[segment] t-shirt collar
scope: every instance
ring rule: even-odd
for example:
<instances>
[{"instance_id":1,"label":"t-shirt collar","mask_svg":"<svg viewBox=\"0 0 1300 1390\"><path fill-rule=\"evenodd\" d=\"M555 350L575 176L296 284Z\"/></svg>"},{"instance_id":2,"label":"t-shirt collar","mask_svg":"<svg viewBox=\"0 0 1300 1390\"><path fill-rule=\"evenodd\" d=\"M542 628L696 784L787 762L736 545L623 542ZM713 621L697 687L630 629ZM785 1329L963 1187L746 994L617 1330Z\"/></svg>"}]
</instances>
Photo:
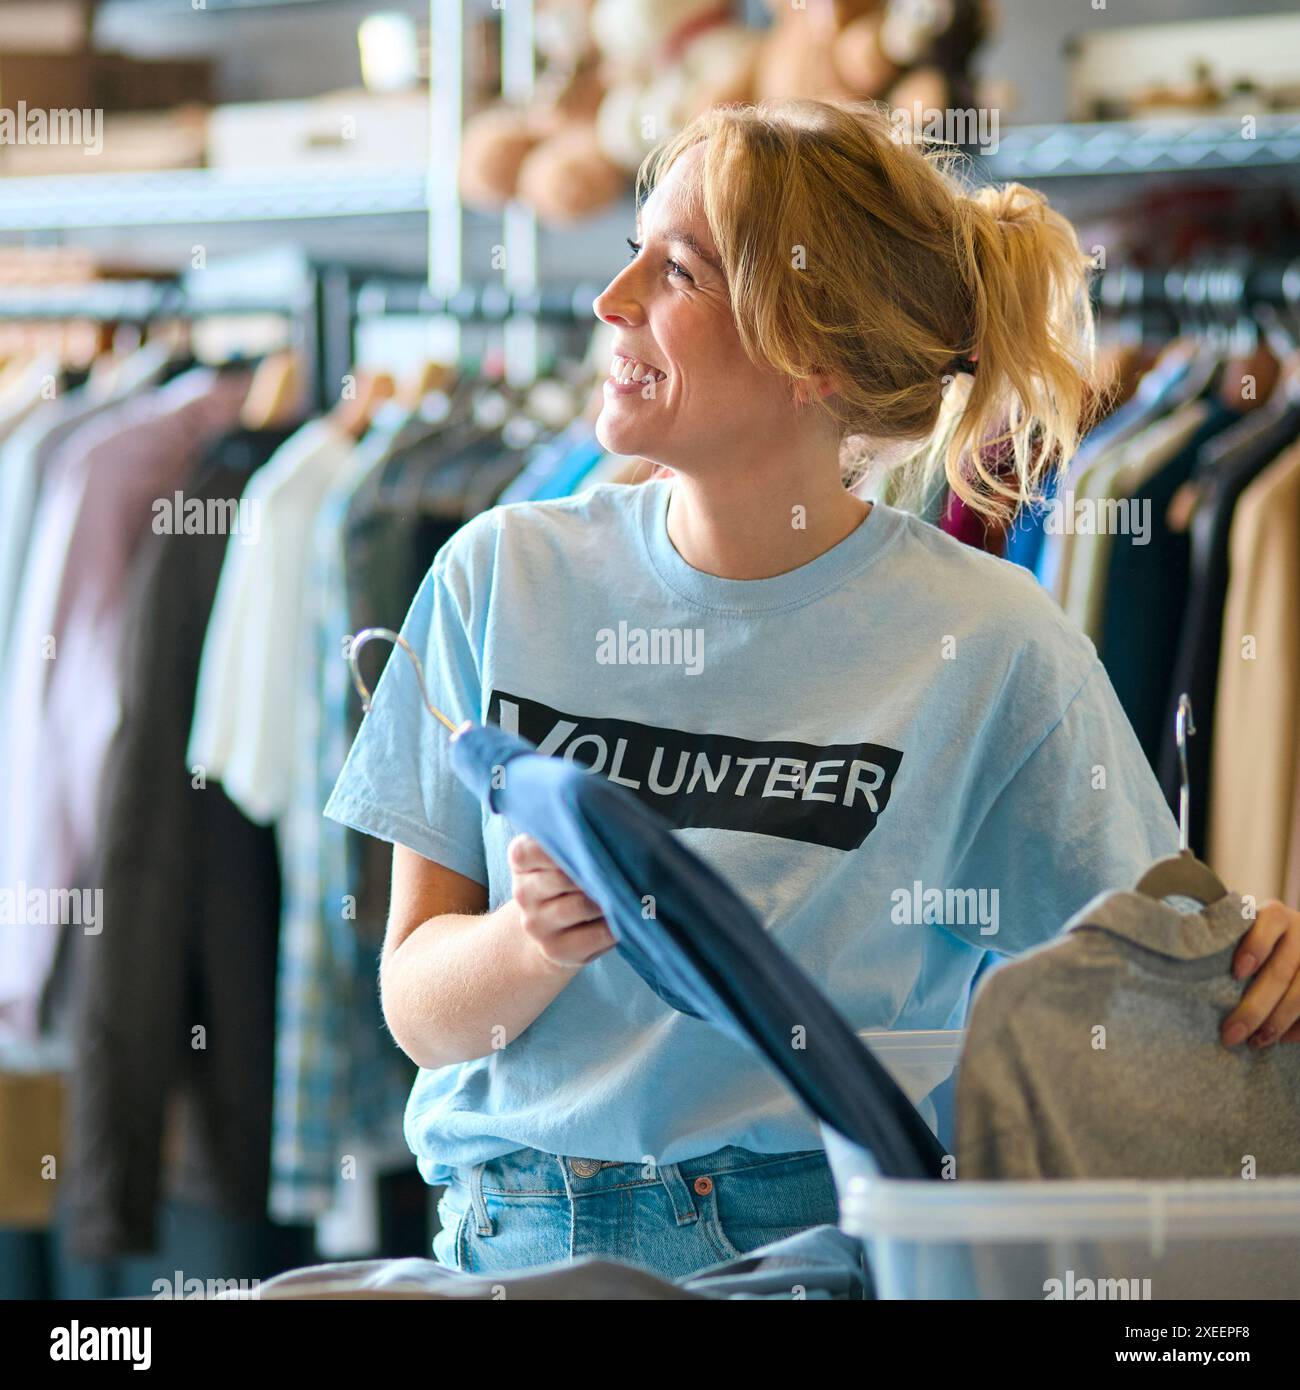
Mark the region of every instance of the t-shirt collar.
<instances>
[{"instance_id":1,"label":"t-shirt collar","mask_svg":"<svg viewBox=\"0 0 1300 1390\"><path fill-rule=\"evenodd\" d=\"M712 575L691 566L674 547L667 530L667 512L673 484L672 479L655 479L640 484L642 532L650 561L664 583L677 595L699 607L719 613L750 615L788 610L805 604L837 588L872 563L899 533L906 520L901 512L875 501L869 514L850 534L806 564L785 573L763 579L737 580Z\"/></svg>"}]
</instances>

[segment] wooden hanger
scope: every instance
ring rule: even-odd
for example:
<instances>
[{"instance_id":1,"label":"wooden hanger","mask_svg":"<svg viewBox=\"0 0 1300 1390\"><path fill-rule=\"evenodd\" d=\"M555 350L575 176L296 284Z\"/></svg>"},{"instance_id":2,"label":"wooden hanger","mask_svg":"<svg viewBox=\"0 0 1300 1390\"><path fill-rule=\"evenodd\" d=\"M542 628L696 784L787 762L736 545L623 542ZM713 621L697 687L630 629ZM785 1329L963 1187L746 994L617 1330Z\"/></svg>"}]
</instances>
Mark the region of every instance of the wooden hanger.
<instances>
[{"instance_id":1,"label":"wooden hanger","mask_svg":"<svg viewBox=\"0 0 1300 1390\"><path fill-rule=\"evenodd\" d=\"M1180 786L1179 819L1180 853L1157 860L1143 875L1135 886L1135 892L1159 901L1171 896L1185 897L1207 905L1226 897L1229 891L1209 866L1193 855L1188 846L1188 828L1190 796L1186 754L1186 738L1196 732L1191 718L1191 704L1188 695L1180 694L1176 722L1176 736L1180 765Z\"/></svg>"},{"instance_id":2,"label":"wooden hanger","mask_svg":"<svg viewBox=\"0 0 1300 1390\"><path fill-rule=\"evenodd\" d=\"M299 353L290 349L264 357L256 368L240 414L240 425L247 430L268 430L292 425L301 415L303 396L303 366Z\"/></svg>"},{"instance_id":3,"label":"wooden hanger","mask_svg":"<svg viewBox=\"0 0 1300 1390\"><path fill-rule=\"evenodd\" d=\"M448 392L454 384L457 375L454 367L443 363L427 360L419 365L409 378L404 379L396 395L397 402L410 412L417 411L427 396L436 392Z\"/></svg>"},{"instance_id":4,"label":"wooden hanger","mask_svg":"<svg viewBox=\"0 0 1300 1390\"><path fill-rule=\"evenodd\" d=\"M329 413L329 420L340 430L357 440L368 428L374 413L380 404L394 396L397 387L391 374L356 368L350 374L355 380L355 394L350 398L341 399Z\"/></svg>"}]
</instances>

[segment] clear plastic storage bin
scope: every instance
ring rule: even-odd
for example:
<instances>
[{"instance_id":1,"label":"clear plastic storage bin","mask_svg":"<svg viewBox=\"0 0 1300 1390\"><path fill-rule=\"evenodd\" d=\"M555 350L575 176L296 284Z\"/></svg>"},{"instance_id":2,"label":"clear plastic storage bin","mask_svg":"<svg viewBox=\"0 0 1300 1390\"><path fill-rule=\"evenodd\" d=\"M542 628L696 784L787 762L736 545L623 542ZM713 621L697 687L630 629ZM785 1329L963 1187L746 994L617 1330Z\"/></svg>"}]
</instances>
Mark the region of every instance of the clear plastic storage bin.
<instances>
[{"instance_id":1,"label":"clear plastic storage bin","mask_svg":"<svg viewBox=\"0 0 1300 1390\"><path fill-rule=\"evenodd\" d=\"M822 1129L839 1196L841 1227L865 1242L878 1297L889 1299L1300 1299L1300 1179L1161 1181L916 1182L881 1179L868 1155L826 1126ZM952 1153L955 1086L962 1036L960 1031L859 1035L931 1123L947 1150Z\"/></svg>"}]
</instances>

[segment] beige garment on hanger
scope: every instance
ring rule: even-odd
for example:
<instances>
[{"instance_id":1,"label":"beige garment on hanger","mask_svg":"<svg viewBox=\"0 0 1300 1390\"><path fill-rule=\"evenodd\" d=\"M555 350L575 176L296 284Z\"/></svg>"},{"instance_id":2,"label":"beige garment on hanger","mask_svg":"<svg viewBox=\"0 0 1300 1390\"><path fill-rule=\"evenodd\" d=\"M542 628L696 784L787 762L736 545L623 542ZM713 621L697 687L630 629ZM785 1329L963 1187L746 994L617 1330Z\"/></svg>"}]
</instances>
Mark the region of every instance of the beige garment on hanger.
<instances>
[{"instance_id":1,"label":"beige garment on hanger","mask_svg":"<svg viewBox=\"0 0 1300 1390\"><path fill-rule=\"evenodd\" d=\"M1300 755L1297 755L1294 775L1291 817L1284 889L1282 900L1290 907L1300 906Z\"/></svg>"},{"instance_id":2,"label":"beige garment on hanger","mask_svg":"<svg viewBox=\"0 0 1300 1390\"><path fill-rule=\"evenodd\" d=\"M1291 445L1253 481L1239 499L1231 526L1229 545L1230 564L1217 691L1209 808L1208 859L1220 877L1258 900L1285 896L1289 853L1296 840L1293 817L1300 746L1300 622L1300 445Z\"/></svg>"}]
</instances>

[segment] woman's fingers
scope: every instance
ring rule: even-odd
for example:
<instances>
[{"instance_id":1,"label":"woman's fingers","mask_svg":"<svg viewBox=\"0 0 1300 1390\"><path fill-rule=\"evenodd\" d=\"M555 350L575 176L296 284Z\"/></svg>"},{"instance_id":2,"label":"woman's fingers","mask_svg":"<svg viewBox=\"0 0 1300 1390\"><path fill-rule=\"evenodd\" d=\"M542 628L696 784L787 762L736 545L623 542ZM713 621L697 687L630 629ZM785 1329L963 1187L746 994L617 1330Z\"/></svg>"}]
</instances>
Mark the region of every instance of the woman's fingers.
<instances>
[{"instance_id":1,"label":"woman's fingers","mask_svg":"<svg viewBox=\"0 0 1300 1390\"><path fill-rule=\"evenodd\" d=\"M1275 900L1262 904L1256 922L1243 938L1234 957L1234 972L1238 978L1255 975L1239 1004L1223 1022L1221 1040L1230 1047L1248 1039L1253 1047L1266 1046L1284 1037L1290 1040L1290 1031L1300 1018L1300 915Z\"/></svg>"},{"instance_id":2,"label":"woman's fingers","mask_svg":"<svg viewBox=\"0 0 1300 1390\"><path fill-rule=\"evenodd\" d=\"M1242 979L1253 973L1270 954L1278 939L1286 929L1289 915L1285 905L1276 900L1267 900L1259 905L1255 922L1242 936L1234 953L1233 970L1235 978Z\"/></svg>"},{"instance_id":3,"label":"woman's fingers","mask_svg":"<svg viewBox=\"0 0 1300 1390\"><path fill-rule=\"evenodd\" d=\"M534 838L527 835L518 835L509 843L507 852L508 862L514 872L529 872L546 869L556 869L555 863Z\"/></svg>"},{"instance_id":4,"label":"woman's fingers","mask_svg":"<svg viewBox=\"0 0 1300 1390\"><path fill-rule=\"evenodd\" d=\"M1300 1039L1300 974L1297 974L1252 1039L1251 1045L1264 1046L1276 1041L1292 1042Z\"/></svg>"},{"instance_id":5,"label":"woman's fingers","mask_svg":"<svg viewBox=\"0 0 1300 1390\"><path fill-rule=\"evenodd\" d=\"M569 927L549 935L544 939L537 942L537 948L552 964L575 966L584 965L611 949L617 943L602 920Z\"/></svg>"},{"instance_id":6,"label":"woman's fingers","mask_svg":"<svg viewBox=\"0 0 1300 1390\"><path fill-rule=\"evenodd\" d=\"M542 900L532 900L525 904L526 917L545 930L554 931L586 923L604 921L600 906L570 885L568 892Z\"/></svg>"}]
</instances>

